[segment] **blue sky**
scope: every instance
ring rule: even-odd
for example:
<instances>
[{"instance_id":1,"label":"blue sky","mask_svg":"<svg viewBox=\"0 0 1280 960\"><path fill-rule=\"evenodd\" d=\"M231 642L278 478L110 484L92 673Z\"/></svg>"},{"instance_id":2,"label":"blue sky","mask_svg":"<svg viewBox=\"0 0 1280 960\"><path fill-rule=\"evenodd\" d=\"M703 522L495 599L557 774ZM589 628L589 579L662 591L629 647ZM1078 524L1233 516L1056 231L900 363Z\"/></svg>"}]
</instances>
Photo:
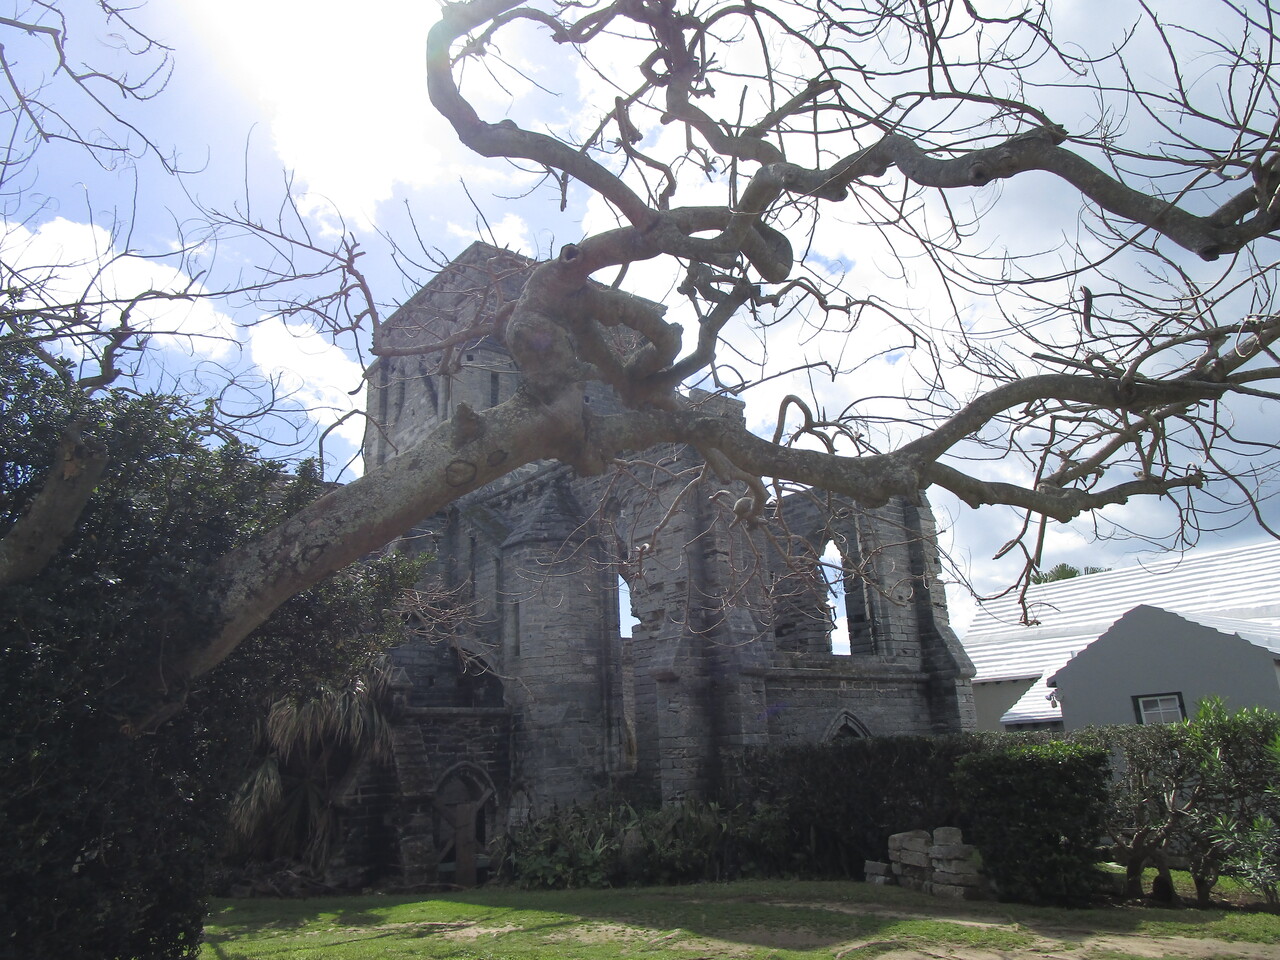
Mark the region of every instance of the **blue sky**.
<instances>
[{"instance_id":1,"label":"blue sky","mask_svg":"<svg viewBox=\"0 0 1280 960\"><path fill-rule=\"evenodd\" d=\"M158 0L131 15L139 26L174 49L169 85L156 99L126 107L142 129L191 172L180 180L164 175L151 157L107 170L87 162L82 152L54 144L43 150L29 188L48 199L21 223L11 222L7 242L48 258L81 256L90 248L160 252L178 247L191 220L190 197L222 211L250 204L258 216L278 202L288 170L306 226L318 235L353 234L368 251L362 262L383 304L390 309L429 276L424 257L402 274L382 236L412 246L409 213L426 245L452 255L479 235L536 257L609 223L601 206L577 190L562 214L554 191L527 193L535 177L469 154L425 99L424 37L439 8L435 3L371 0L356 4L326 0ZM252 305L228 305L155 318L156 328L194 335L156 337L157 376L214 385L224 370L281 382L321 430L361 403L361 369L349 342L336 346L301 324L257 323ZM608 92L608 85L516 45L502 50L519 70L473 87L486 117L538 115L551 124L572 126L578 113ZM860 341L819 333L799 320L780 328L769 362L780 366L838 354L857 376L815 386L834 413L852 396L889 393L911 361L900 351L858 365L859 349L889 350L900 331L871 317ZM843 274L852 296L873 295L917 311L935 310L942 297L927 269L911 268L895 287L882 277L903 270L859 232L855 210L844 208L816 238L814 265L833 281ZM1106 539L1113 523L1159 536L1173 523L1166 507L1149 501L1113 511L1096 530L1091 520L1048 529L1044 561L1107 566L1125 564L1150 547L1132 539ZM991 206L986 246L1036 249L1032 225L1056 220L1059 238L1074 224L1079 200L1032 177L989 190L972 202ZM1015 514L1003 510L969 511L940 496L933 502L959 565L983 591L992 591L1016 574L1015 564L988 559L1018 528ZM204 256L210 287L261 264L261 250L227 239ZM82 55L111 58L84 14L93 4L71 0L63 4ZM117 284L177 283L162 264L137 260L118 263ZM782 378L749 400L751 420L765 430L793 381ZM330 467L344 466L354 455L364 424L355 416L327 442ZM1100 11L1114 6L1079 0L1057 4L1064 30L1090 31ZM962 305L961 319L992 337L1003 336L985 300ZM1206 545L1261 539L1257 528L1242 526L1206 540ZM648 296L673 287L672 278L640 271L636 281ZM562 96L552 97L537 88L538 78L562 82ZM1063 101L1063 112L1084 118L1093 105ZM1195 17L1193 4L1168 4L1169 10ZM957 620L967 620L967 603L956 593ZM1013 466L994 462L986 468L996 477ZM38 64L39 51L31 47L24 62Z\"/></svg>"}]
</instances>

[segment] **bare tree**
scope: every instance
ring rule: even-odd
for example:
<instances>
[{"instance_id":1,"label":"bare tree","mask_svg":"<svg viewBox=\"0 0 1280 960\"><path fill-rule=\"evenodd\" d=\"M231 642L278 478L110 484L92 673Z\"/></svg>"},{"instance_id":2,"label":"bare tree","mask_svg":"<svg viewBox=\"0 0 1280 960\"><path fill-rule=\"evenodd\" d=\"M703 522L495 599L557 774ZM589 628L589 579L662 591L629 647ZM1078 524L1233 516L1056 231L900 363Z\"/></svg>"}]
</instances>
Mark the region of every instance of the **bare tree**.
<instances>
[{"instance_id":1,"label":"bare tree","mask_svg":"<svg viewBox=\"0 0 1280 960\"><path fill-rule=\"evenodd\" d=\"M968 0L894 0L888 3L764 0L677 5L666 0L600 3L473 0L448 5L426 41L430 100L471 150L540 172L563 198L585 186L614 221L536 266L518 301L500 305L482 331L506 342L523 380L514 399L481 412L462 405L433 435L218 563L213 580L217 615L192 653L163 669L170 691L214 667L285 599L466 494L534 460L557 459L588 475L608 470L620 454L670 442L693 444L731 495L725 505L738 523L755 524L768 510L770 483L819 487L870 505L940 487L970 506L1012 505L1027 518L1008 548L1024 544L1031 568L1043 527L1142 496L1174 499L1190 538L1221 504L1256 511L1274 455L1274 432L1232 416L1231 403L1274 401L1280 321L1269 254L1280 220L1274 25L1266 2L1219 0L1208 32L1174 27L1141 3L1113 42L1094 51L1056 33L1043 4L999 16ZM290 227L288 211L270 224L242 210L220 216L220 227L248 228L272 243L277 257L256 290L305 276L339 276L338 294L282 297L281 314L307 317L329 331L372 330L372 353L393 349L378 333L379 313L349 243L328 252ZM814 360L810 369L848 386L842 409L788 394L769 438L688 401L680 387L692 383L742 395L765 374L763 337L796 327L840 335L837 355ZM493 93L536 42L547 44L562 76L595 77L594 116L486 119L480 110ZM937 301L922 313L834 273L806 251L833 229L847 230L904 276L927 279ZM1035 206L1035 217L1059 216L1054 242L1017 250L1020 232L993 239L987 224L1017 222L1000 194L1029 180L1061 202ZM892 405L876 406L858 391L868 361L891 352L918 374ZM665 270L689 330L626 288L642 272L646 293ZM602 416L583 403L584 384L608 383L625 410ZM445 339L413 347L445 359L455 343ZM324 270L297 269L299 251L329 260ZM993 480L983 465L1003 457L1006 474ZM986 313L976 325L966 312L973 303Z\"/></svg>"}]
</instances>

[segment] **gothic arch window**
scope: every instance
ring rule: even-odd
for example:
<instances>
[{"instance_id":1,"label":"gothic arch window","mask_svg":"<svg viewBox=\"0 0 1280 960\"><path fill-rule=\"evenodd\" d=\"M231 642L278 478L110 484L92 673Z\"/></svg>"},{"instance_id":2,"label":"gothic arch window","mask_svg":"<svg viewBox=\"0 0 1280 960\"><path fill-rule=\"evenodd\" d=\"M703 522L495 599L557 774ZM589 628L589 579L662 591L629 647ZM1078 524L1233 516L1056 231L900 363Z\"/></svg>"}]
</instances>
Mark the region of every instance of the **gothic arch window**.
<instances>
[{"instance_id":1,"label":"gothic arch window","mask_svg":"<svg viewBox=\"0 0 1280 960\"><path fill-rule=\"evenodd\" d=\"M847 655L851 653L849 620L847 614L846 592L847 588L847 563L841 551L834 540L829 540L821 556L819 568L826 588L827 617L831 625L830 634L830 653L838 655Z\"/></svg>"},{"instance_id":2,"label":"gothic arch window","mask_svg":"<svg viewBox=\"0 0 1280 960\"><path fill-rule=\"evenodd\" d=\"M830 653L838 655L865 655L877 652L877 623L874 615L875 589L868 581L856 554L856 545L846 540L839 542L834 537L826 542L820 560L820 571L826 583L826 600L829 618L832 625L830 636Z\"/></svg>"},{"instance_id":3,"label":"gothic arch window","mask_svg":"<svg viewBox=\"0 0 1280 960\"><path fill-rule=\"evenodd\" d=\"M617 597L619 630L621 637L629 637L633 635L635 629L639 624L639 620L634 616L630 586L626 579L619 574L617 578L616 599Z\"/></svg>"},{"instance_id":4,"label":"gothic arch window","mask_svg":"<svg viewBox=\"0 0 1280 960\"><path fill-rule=\"evenodd\" d=\"M870 731L851 711L842 710L828 727L824 740L829 741L866 737L870 736Z\"/></svg>"}]
</instances>

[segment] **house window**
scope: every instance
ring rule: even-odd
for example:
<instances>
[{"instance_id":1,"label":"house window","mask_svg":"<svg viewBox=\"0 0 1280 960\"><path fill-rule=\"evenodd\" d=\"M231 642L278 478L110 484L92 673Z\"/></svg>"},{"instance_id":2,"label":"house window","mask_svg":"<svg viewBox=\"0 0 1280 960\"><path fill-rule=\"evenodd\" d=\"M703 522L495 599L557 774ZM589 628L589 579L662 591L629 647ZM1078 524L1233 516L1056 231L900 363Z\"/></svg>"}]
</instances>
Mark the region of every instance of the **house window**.
<instances>
[{"instance_id":1,"label":"house window","mask_svg":"<svg viewBox=\"0 0 1280 960\"><path fill-rule=\"evenodd\" d=\"M1186 717L1181 693L1168 693L1164 694L1138 696L1133 698L1137 722L1144 724L1180 723Z\"/></svg>"}]
</instances>

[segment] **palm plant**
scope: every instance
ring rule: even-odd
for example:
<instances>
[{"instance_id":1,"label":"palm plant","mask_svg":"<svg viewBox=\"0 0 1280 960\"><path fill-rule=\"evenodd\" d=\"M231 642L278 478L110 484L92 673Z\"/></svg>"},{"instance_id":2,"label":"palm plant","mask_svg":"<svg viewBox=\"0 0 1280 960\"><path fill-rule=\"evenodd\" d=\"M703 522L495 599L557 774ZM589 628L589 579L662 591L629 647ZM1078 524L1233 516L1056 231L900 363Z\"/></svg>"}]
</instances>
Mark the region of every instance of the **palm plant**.
<instances>
[{"instance_id":1,"label":"palm plant","mask_svg":"<svg viewBox=\"0 0 1280 960\"><path fill-rule=\"evenodd\" d=\"M307 695L284 698L273 702L257 725L255 736L255 761L232 804L230 849L234 858L268 860L285 858L307 865L314 873L323 870L331 855L338 828L338 807L344 790L364 756L380 757L390 750L391 668L379 659L346 685L320 683Z\"/></svg>"}]
</instances>

